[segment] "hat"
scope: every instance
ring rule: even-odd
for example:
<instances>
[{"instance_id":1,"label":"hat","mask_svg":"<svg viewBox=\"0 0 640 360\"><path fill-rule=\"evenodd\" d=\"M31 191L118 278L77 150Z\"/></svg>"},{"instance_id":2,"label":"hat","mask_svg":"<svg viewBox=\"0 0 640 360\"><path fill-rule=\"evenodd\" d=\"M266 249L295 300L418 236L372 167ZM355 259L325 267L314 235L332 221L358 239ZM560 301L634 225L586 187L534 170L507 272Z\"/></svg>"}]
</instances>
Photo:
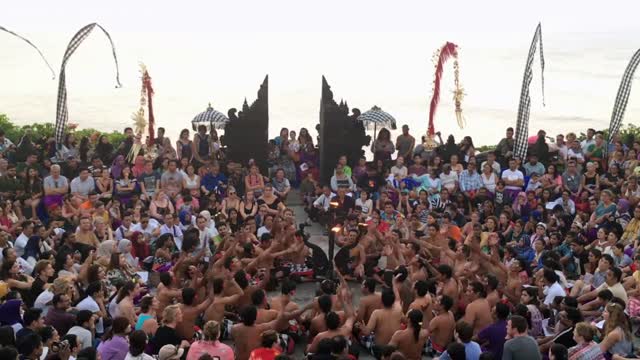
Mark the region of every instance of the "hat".
<instances>
[{"instance_id":1,"label":"hat","mask_svg":"<svg viewBox=\"0 0 640 360\"><path fill-rule=\"evenodd\" d=\"M400 192L403 194L409 194L409 190L408 189L404 189Z\"/></svg>"},{"instance_id":2,"label":"hat","mask_svg":"<svg viewBox=\"0 0 640 360\"><path fill-rule=\"evenodd\" d=\"M541 222L540 222L538 223L537 223L536 227L542 227L546 230L547 229L547 225L545 223Z\"/></svg>"},{"instance_id":3,"label":"hat","mask_svg":"<svg viewBox=\"0 0 640 360\"><path fill-rule=\"evenodd\" d=\"M181 358L185 350L174 345L164 345L160 350L158 354L158 360L176 360Z\"/></svg>"}]
</instances>

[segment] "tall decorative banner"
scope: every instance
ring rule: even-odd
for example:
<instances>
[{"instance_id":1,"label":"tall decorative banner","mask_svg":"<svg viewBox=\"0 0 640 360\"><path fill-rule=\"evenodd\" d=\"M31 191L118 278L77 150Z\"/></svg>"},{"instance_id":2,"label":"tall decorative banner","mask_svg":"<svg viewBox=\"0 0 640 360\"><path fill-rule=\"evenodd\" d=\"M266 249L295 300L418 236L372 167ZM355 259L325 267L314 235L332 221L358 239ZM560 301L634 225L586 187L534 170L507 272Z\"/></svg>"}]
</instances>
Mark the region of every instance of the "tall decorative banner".
<instances>
[{"instance_id":1,"label":"tall decorative banner","mask_svg":"<svg viewBox=\"0 0 640 360\"><path fill-rule=\"evenodd\" d=\"M440 86L445 62L450 58L454 58L454 78L455 88L453 92L454 94L454 98L456 118L459 126L463 129L465 120L462 114L461 102L464 97L464 92L459 83L458 45L448 42L434 54L434 60L436 67L435 72L433 94L430 105L428 130L427 134L431 139L435 134L434 119L437 107L440 100Z\"/></svg>"},{"instance_id":2,"label":"tall decorative banner","mask_svg":"<svg viewBox=\"0 0 640 360\"><path fill-rule=\"evenodd\" d=\"M147 67L142 63L140 63L141 85L141 90L138 110L132 114L131 118L134 124L135 134L134 142L127 157L128 161L133 162L142 149L147 145L153 145L154 132L153 125L154 120L153 115L152 99L153 91L151 84L151 79L148 73ZM148 124L149 130L149 142L147 143L143 141L143 135ZM148 104L149 122L145 117L145 108ZM147 147L147 153L154 147L152 146Z\"/></svg>"},{"instance_id":3,"label":"tall decorative banner","mask_svg":"<svg viewBox=\"0 0 640 360\"><path fill-rule=\"evenodd\" d=\"M628 64L621 81L616 98L612 113L609 131L609 140L619 131L622 124L622 122L627 105L631 89L633 79L635 71L640 63L640 48L633 56Z\"/></svg>"},{"instance_id":4,"label":"tall decorative banner","mask_svg":"<svg viewBox=\"0 0 640 360\"><path fill-rule=\"evenodd\" d=\"M148 111L148 125L149 141L149 145L153 145L155 137L155 120L153 110L153 104L152 99L154 92L151 81L151 78L145 66L144 68L142 78L143 85L142 92L143 98L146 91L146 100ZM143 106L145 104L140 104Z\"/></svg>"},{"instance_id":5,"label":"tall decorative banner","mask_svg":"<svg viewBox=\"0 0 640 360\"><path fill-rule=\"evenodd\" d=\"M37 51L50 70L54 80L55 78L55 72L46 59L43 54L38 47L34 45L31 41L24 37L20 35L1 26L0 27L0 31L4 31L17 37L21 39L27 43Z\"/></svg>"},{"instance_id":6,"label":"tall decorative banner","mask_svg":"<svg viewBox=\"0 0 640 360\"><path fill-rule=\"evenodd\" d=\"M103 27L96 23L91 23L78 31L70 41L63 57L59 78L55 133L57 143L61 144L63 140L65 128L68 118L67 94L66 85L66 65L70 58L84 40L88 37L95 27L97 27L101 29L107 37L111 45L116 67L116 88L121 87L119 76L119 67L114 44L108 32Z\"/></svg>"},{"instance_id":7,"label":"tall decorative banner","mask_svg":"<svg viewBox=\"0 0 640 360\"><path fill-rule=\"evenodd\" d=\"M516 137L514 147L514 155L522 159L526 158L528 147L528 132L530 109L531 102L530 93L530 86L533 76L532 68L538 41L540 45L541 75L542 81L542 93L543 107L545 103L544 98L544 59L542 38L541 31L541 24L539 23L536 29L530 48L525 68L518 111L516 129Z\"/></svg>"}]
</instances>

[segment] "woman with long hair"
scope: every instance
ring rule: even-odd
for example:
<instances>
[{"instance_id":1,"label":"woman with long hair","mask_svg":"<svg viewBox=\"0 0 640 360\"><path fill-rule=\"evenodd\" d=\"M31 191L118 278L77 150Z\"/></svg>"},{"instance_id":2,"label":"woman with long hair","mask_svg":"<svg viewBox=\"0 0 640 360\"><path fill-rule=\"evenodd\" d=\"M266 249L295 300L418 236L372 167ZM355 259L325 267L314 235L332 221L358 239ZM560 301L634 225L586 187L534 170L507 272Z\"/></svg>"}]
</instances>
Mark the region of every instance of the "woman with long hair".
<instances>
[{"instance_id":1,"label":"woman with long hair","mask_svg":"<svg viewBox=\"0 0 640 360\"><path fill-rule=\"evenodd\" d=\"M37 208L41 201L44 194L43 184L42 180L39 175L37 169L33 168L29 168L26 173L25 186L25 192L26 198L24 202L25 206L26 206L31 208L31 219L38 219L37 212Z\"/></svg>"},{"instance_id":2,"label":"woman with long hair","mask_svg":"<svg viewBox=\"0 0 640 360\"><path fill-rule=\"evenodd\" d=\"M113 252L110 257L110 261L107 270L107 277L111 285L118 287L118 286L126 283L130 279L130 274L125 270L126 262L121 254L117 252Z\"/></svg>"},{"instance_id":3,"label":"woman with long hair","mask_svg":"<svg viewBox=\"0 0 640 360\"><path fill-rule=\"evenodd\" d=\"M129 352L129 344L127 340L127 337L131 331L131 326L129 320L124 317L116 317L113 321L112 325L103 337L102 341L97 348L102 360L124 360Z\"/></svg>"},{"instance_id":4,"label":"woman with long hair","mask_svg":"<svg viewBox=\"0 0 640 360\"><path fill-rule=\"evenodd\" d=\"M543 316L539 309L539 305L538 294L537 289L533 287L523 288L521 295L521 303L527 307L528 312L530 316L531 327L529 333L531 336L536 337L544 335L543 326Z\"/></svg>"},{"instance_id":5,"label":"woman with long hair","mask_svg":"<svg viewBox=\"0 0 640 360\"><path fill-rule=\"evenodd\" d=\"M173 205L163 189L157 189L153 196L153 199L150 204L149 209L149 215L159 221L163 221L165 215L170 214L174 214L175 210Z\"/></svg>"},{"instance_id":6,"label":"woman with long hair","mask_svg":"<svg viewBox=\"0 0 640 360\"><path fill-rule=\"evenodd\" d=\"M90 146L89 139L87 136L83 136L80 141L80 143L78 149L79 157L82 164L87 164L89 159L88 154L90 150Z\"/></svg>"},{"instance_id":7,"label":"woman with long hair","mask_svg":"<svg viewBox=\"0 0 640 360\"><path fill-rule=\"evenodd\" d=\"M129 350L124 360L154 360L155 358L145 353L145 348L146 350L148 336L144 331L140 330L135 330L128 336L129 342Z\"/></svg>"},{"instance_id":8,"label":"woman with long hair","mask_svg":"<svg viewBox=\"0 0 640 360\"><path fill-rule=\"evenodd\" d=\"M67 133L64 137L61 145L58 151L58 156L60 161L66 161L70 157L78 157L77 141L72 133Z\"/></svg>"},{"instance_id":9,"label":"woman with long hair","mask_svg":"<svg viewBox=\"0 0 640 360\"><path fill-rule=\"evenodd\" d=\"M108 137L105 135L101 135L99 138L95 148L94 154L100 158L104 164L110 164L113 158L114 149L113 145L110 143Z\"/></svg>"},{"instance_id":10,"label":"woman with long hair","mask_svg":"<svg viewBox=\"0 0 640 360\"><path fill-rule=\"evenodd\" d=\"M385 128L380 130L376 139L372 145L372 151L374 154L374 161L380 160L387 161L391 161L391 156L395 151L395 147L391 139L391 136L389 130Z\"/></svg>"},{"instance_id":11,"label":"woman with long hair","mask_svg":"<svg viewBox=\"0 0 640 360\"><path fill-rule=\"evenodd\" d=\"M624 357L632 355L633 351L633 340L630 323L621 305L616 303L610 302L605 308L603 315L605 321L603 331L603 339L600 344L601 351L609 355L620 355Z\"/></svg>"},{"instance_id":12,"label":"woman with long hair","mask_svg":"<svg viewBox=\"0 0 640 360\"><path fill-rule=\"evenodd\" d=\"M475 149L472 138L469 136L465 136L462 141L463 142L459 145L460 151L466 164L469 160L469 158L475 156Z\"/></svg>"},{"instance_id":13,"label":"woman with long hair","mask_svg":"<svg viewBox=\"0 0 640 360\"><path fill-rule=\"evenodd\" d=\"M240 214L243 220L250 216L254 217L257 213L258 209L257 203L253 192L247 192L244 198L240 204Z\"/></svg>"},{"instance_id":14,"label":"woman with long hair","mask_svg":"<svg viewBox=\"0 0 640 360\"><path fill-rule=\"evenodd\" d=\"M122 155L118 155L113 161L110 169L111 175L113 179L119 179L121 176L122 170L126 164L125 157Z\"/></svg>"},{"instance_id":15,"label":"woman with long hair","mask_svg":"<svg viewBox=\"0 0 640 360\"><path fill-rule=\"evenodd\" d=\"M227 188L227 196L222 200L221 209L222 213L228 217L231 210L239 211L241 204L241 200L238 196L236 189L231 186Z\"/></svg>"},{"instance_id":16,"label":"woman with long hair","mask_svg":"<svg viewBox=\"0 0 640 360\"><path fill-rule=\"evenodd\" d=\"M254 164L250 166L249 173L245 177L244 182L245 180L245 192L253 191L258 198L262 193L265 187L264 178L261 174L259 168Z\"/></svg>"},{"instance_id":17,"label":"woman with long hair","mask_svg":"<svg viewBox=\"0 0 640 360\"><path fill-rule=\"evenodd\" d=\"M264 188L264 193L258 200L258 205L262 207L262 206L266 206L267 212L275 216L285 209L285 205L280 200L273 192L273 188L270 184L266 184Z\"/></svg>"},{"instance_id":18,"label":"woman with long hair","mask_svg":"<svg viewBox=\"0 0 640 360\"><path fill-rule=\"evenodd\" d=\"M18 220L14 218L12 213L6 210L9 206L5 203L4 205L0 203L0 230L5 232L9 234L15 235L17 228L22 224Z\"/></svg>"},{"instance_id":19,"label":"woman with long hair","mask_svg":"<svg viewBox=\"0 0 640 360\"><path fill-rule=\"evenodd\" d=\"M11 261L5 258L2 263L0 267L0 279L6 283L10 289L17 290L30 290L34 279L29 276L20 273L20 268L19 264L15 260Z\"/></svg>"},{"instance_id":20,"label":"woman with long hair","mask_svg":"<svg viewBox=\"0 0 640 360\"><path fill-rule=\"evenodd\" d=\"M548 190L555 194L559 194L562 189L562 177L559 173L558 175L556 167L554 164L549 164L546 173L540 178L543 188Z\"/></svg>"},{"instance_id":21,"label":"woman with long hair","mask_svg":"<svg viewBox=\"0 0 640 360\"><path fill-rule=\"evenodd\" d=\"M237 210L233 208L232 208L228 210L227 221L226 221L229 227L232 231L234 233L235 233L241 229L242 225L242 220L239 215Z\"/></svg>"},{"instance_id":22,"label":"woman with long hair","mask_svg":"<svg viewBox=\"0 0 640 360\"><path fill-rule=\"evenodd\" d=\"M116 308L115 312L116 316L121 317L127 318L132 326L136 326L137 318L134 308L134 299L140 292L140 288L138 283L131 281L127 281L120 289L117 295L116 300Z\"/></svg>"},{"instance_id":23,"label":"woman with long hair","mask_svg":"<svg viewBox=\"0 0 640 360\"><path fill-rule=\"evenodd\" d=\"M301 128L300 131L298 138L298 141L300 148L301 151L307 152L313 149L314 145L313 143L313 139L306 128Z\"/></svg>"},{"instance_id":24,"label":"woman with long hair","mask_svg":"<svg viewBox=\"0 0 640 360\"><path fill-rule=\"evenodd\" d=\"M131 196L133 195L137 185L137 179L131 175L131 169L129 165L124 165L121 172L121 176L116 180L116 195L120 202L124 204L128 204L131 200Z\"/></svg>"},{"instance_id":25,"label":"woman with long hair","mask_svg":"<svg viewBox=\"0 0 640 360\"><path fill-rule=\"evenodd\" d=\"M114 190L114 182L109 171L103 170L100 178L96 179L96 188L99 198L104 202L108 202L112 198Z\"/></svg>"},{"instance_id":26,"label":"woman with long hair","mask_svg":"<svg viewBox=\"0 0 640 360\"><path fill-rule=\"evenodd\" d=\"M197 198L198 200L200 197L200 192L201 180L200 176L196 172L194 164L187 164L185 171L185 176L183 176L183 189L188 190L190 194L198 206Z\"/></svg>"},{"instance_id":27,"label":"woman with long hair","mask_svg":"<svg viewBox=\"0 0 640 360\"><path fill-rule=\"evenodd\" d=\"M179 138L176 143L177 157L179 160L184 158L191 162L193 155L193 149L192 141L189 139L190 135L188 129L183 129L180 133Z\"/></svg>"}]
</instances>

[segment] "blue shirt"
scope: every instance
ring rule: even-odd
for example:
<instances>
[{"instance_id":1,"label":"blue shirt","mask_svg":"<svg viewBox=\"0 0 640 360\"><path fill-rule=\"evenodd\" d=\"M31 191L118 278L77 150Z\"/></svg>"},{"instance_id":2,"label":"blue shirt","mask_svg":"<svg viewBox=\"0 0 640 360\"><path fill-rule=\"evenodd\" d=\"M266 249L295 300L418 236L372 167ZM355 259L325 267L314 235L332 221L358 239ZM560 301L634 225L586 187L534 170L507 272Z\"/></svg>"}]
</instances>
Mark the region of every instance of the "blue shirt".
<instances>
[{"instance_id":1,"label":"blue shirt","mask_svg":"<svg viewBox=\"0 0 640 360\"><path fill-rule=\"evenodd\" d=\"M469 170L464 170L460 175L459 181L460 183L460 188L463 192L468 191L472 191L480 189L482 187L482 183L480 175L476 171L469 172Z\"/></svg>"},{"instance_id":2,"label":"blue shirt","mask_svg":"<svg viewBox=\"0 0 640 360\"><path fill-rule=\"evenodd\" d=\"M224 184L228 183L227 182L227 178L224 174L220 173L216 175L213 175L212 173L208 173L203 176L201 183L201 185L205 187L208 191L212 191L217 187L219 182L221 182Z\"/></svg>"},{"instance_id":3,"label":"blue shirt","mask_svg":"<svg viewBox=\"0 0 640 360\"><path fill-rule=\"evenodd\" d=\"M478 360L480 355L482 352L480 347L478 343L471 341L469 343L465 343L463 344L465 348L465 359L468 360ZM440 357L439 359L442 360L451 360L446 350ZM505 326L505 332L506 330L506 324Z\"/></svg>"}]
</instances>

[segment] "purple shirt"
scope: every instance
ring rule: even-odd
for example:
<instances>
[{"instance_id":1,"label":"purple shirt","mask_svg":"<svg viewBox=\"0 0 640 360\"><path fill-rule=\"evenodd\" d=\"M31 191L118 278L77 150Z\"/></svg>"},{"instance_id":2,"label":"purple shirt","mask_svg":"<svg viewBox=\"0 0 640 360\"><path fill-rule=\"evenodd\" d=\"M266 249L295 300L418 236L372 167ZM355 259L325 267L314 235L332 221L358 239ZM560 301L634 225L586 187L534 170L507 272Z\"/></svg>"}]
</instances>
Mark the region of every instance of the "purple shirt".
<instances>
[{"instance_id":1,"label":"purple shirt","mask_svg":"<svg viewBox=\"0 0 640 360\"><path fill-rule=\"evenodd\" d=\"M487 344L484 346L482 346L482 350L492 352L495 356L496 359L502 359L503 347L506 340L507 331L506 330L507 324L507 320L500 320L481 330L478 334L479 344Z\"/></svg>"},{"instance_id":2,"label":"purple shirt","mask_svg":"<svg viewBox=\"0 0 640 360\"><path fill-rule=\"evenodd\" d=\"M129 345L127 341L124 337L120 336L113 336L113 338L109 340L100 343L97 349L101 356L102 360L124 360L127 354L129 349Z\"/></svg>"}]
</instances>

